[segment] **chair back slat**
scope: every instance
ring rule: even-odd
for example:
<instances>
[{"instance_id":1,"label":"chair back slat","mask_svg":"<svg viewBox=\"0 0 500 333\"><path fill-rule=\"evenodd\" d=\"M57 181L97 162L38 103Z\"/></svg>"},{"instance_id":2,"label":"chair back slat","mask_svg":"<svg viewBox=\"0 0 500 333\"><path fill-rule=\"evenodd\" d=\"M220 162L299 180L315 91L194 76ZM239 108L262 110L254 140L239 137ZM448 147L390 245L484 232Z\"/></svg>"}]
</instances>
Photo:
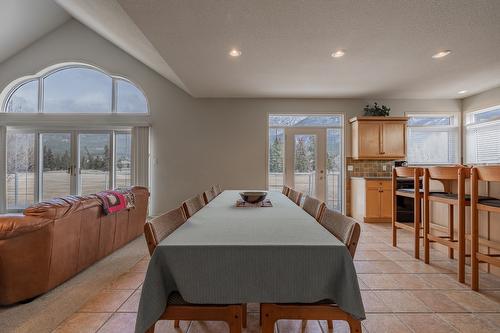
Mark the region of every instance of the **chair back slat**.
<instances>
[{"instance_id":1,"label":"chair back slat","mask_svg":"<svg viewBox=\"0 0 500 333\"><path fill-rule=\"evenodd\" d=\"M283 194L286 196L288 196L288 194L290 190L291 189L287 186L283 186L282 193Z\"/></svg>"},{"instance_id":2,"label":"chair back slat","mask_svg":"<svg viewBox=\"0 0 500 333\"><path fill-rule=\"evenodd\" d=\"M415 176L419 177L423 176L423 170L422 168L414 167L395 167L394 169L396 177L414 178Z\"/></svg>"},{"instance_id":3,"label":"chair back slat","mask_svg":"<svg viewBox=\"0 0 500 333\"><path fill-rule=\"evenodd\" d=\"M205 206L205 202L202 196L203 195L197 195L187 200L182 203L182 207L184 211L186 218L190 218L192 216L198 211Z\"/></svg>"},{"instance_id":4,"label":"chair back slat","mask_svg":"<svg viewBox=\"0 0 500 333\"><path fill-rule=\"evenodd\" d=\"M490 181L495 182L500 181L500 166L476 166L474 168L477 175L478 180L485 181Z\"/></svg>"},{"instance_id":5,"label":"chair back slat","mask_svg":"<svg viewBox=\"0 0 500 333\"><path fill-rule=\"evenodd\" d=\"M320 219L322 214L325 207L325 203L315 198L306 195L302 208L310 215L316 219L318 222Z\"/></svg>"},{"instance_id":6,"label":"chair back slat","mask_svg":"<svg viewBox=\"0 0 500 333\"><path fill-rule=\"evenodd\" d=\"M146 223L144 227L144 232L150 255L152 255L156 247L161 241L167 237L186 221L186 218L183 209L180 207L169 211L154 218Z\"/></svg>"},{"instance_id":7,"label":"chair back slat","mask_svg":"<svg viewBox=\"0 0 500 333\"><path fill-rule=\"evenodd\" d=\"M212 187L212 188L208 190L203 193L203 197L205 204L207 204L214 199L217 195L215 187Z\"/></svg>"},{"instance_id":8,"label":"chair back slat","mask_svg":"<svg viewBox=\"0 0 500 333\"><path fill-rule=\"evenodd\" d=\"M320 222L325 228L337 238L345 244L353 258L355 254L360 235L360 226L354 219L332 210L327 208L324 213Z\"/></svg>"},{"instance_id":9,"label":"chair back slat","mask_svg":"<svg viewBox=\"0 0 500 333\"><path fill-rule=\"evenodd\" d=\"M470 169L466 167L462 166L435 166L427 168L427 171L430 179L439 180L458 180L459 172L462 172L465 178L468 178L470 175Z\"/></svg>"},{"instance_id":10,"label":"chair back slat","mask_svg":"<svg viewBox=\"0 0 500 333\"><path fill-rule=\"evenodd\" d=\"M290 189L287 195L290 200L291 200L298 205L300 205L301 200L302 196L302 193L293 189Z\"/></svg>"},{"instance_id":11,"label":"chair back slat","mask_svg":"<svg viewBox=\"0 0 500 333\"><path fill-rule=\"evenodd\" d=\"M222 189L220 185L218 184L214 185L213 184L212 190L215 194L215 196L217 196L222 193Z\"/></svg>"}]
</instances>

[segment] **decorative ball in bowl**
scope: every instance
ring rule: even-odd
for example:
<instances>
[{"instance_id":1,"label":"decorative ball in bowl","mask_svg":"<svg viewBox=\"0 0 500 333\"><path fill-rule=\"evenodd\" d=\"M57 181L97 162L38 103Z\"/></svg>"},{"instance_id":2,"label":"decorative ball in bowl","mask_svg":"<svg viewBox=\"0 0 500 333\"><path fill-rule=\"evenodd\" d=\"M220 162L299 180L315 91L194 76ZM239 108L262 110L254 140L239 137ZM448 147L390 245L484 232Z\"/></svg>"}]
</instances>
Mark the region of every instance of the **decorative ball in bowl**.
<instances>
[{"instance_id":1,"label":"decorative ball in bowl","mask_svg":"<svg viewBox=\"0 0 500 333\"><path fill-rule=\"evenodd\" d=\"M248 191L244 192L239 193L242 199L246 202L251 204L255 204L261 202L266 198L267 194L267 192L259 191L256 192L252 191Z\"/></svg>"}]
</instances>

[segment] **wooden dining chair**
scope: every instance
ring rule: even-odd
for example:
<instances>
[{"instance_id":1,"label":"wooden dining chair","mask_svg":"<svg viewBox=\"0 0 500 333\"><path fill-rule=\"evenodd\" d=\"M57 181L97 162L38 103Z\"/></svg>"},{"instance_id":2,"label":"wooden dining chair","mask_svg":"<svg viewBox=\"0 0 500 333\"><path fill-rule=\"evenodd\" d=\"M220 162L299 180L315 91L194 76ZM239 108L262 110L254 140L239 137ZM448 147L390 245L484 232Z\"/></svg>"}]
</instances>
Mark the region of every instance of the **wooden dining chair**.
<instances>
[{"instance_id":1,"label":"wooden dining chair","mask_svg":"<svg viewBox=\"0 0 500 333\"><path fill-rule=\"evenodd\" d=\"M242 305L217 305L191 304L185 301L179 292L174 292L169 295L166 308L159 320L174 320L174 327L179 328L180 320L193 321L191 320L208 321L225 321L228 325L231 333L241 333L242 327L246 327L246 308ZM183 208L179 207L157 217L146 223L144 227L144 231L150 255L152 255L156 247L161 241L167 237L186 221L186 217ZM147 333L154 333L155 324L147 330Z\"/></svg>"},{"instance_id":2,"label":"wooden dining chair","mask_svg":"<svg viewBox=\"0 0 500 333\"><path fill-rule=\"evenodd\" d=\"M204 200L202 195L197 195L187 200L182 203L182 207L184 211L186 218L190 218L192 216L198 211L205 206L205 200Z\"/></svg>"},{"instance_id":3,"label":"wooden dining chair","mask_svg":"<svg viewBox=\"0 0 500 333\"><path fill-rule=\"evenodd\" d=\"M290 189L289 187L284 185L282 190L282 194L285 194L283 195L288 196L288 194L290 190Z\"/></svg>"},{"instance_id":4,"label":"wooden dining chair","mask_svg":"<svg viewBox=\"0 0 500 333\"><path fill-rule=\"evenodd\" d=\"M302 208L310 215L314 218L319 222L323 214L325 207L326 209L326 204L323 202L315 198L306 195Z\"/></svg>"},{"instance_id":5,"label":"wooden dining chair","mask_svg":"<svg viewBox=\"0 0 500 333\"><path fill-rule=\"evenodd\" d=\"M287 197L295 203L300 206L300 204L302 197L303 194L300 192L290 188L288 192Z\"/></svg>"},{"instance_id":6,"label":"wooden dining chair","mask_svg":"<svg viewBox=\"0 0 500 333\"><path fill-rule=\"evenodd\" d=\"M283 319L298 320L327 320L329 330L333 328L333 320L342 320L348 323L351 332L361 332L361 322L350 315L331 302L322 302L310 304L299 303L297 304L261 304L262 333L273 333L275 324L279 320ZM329 209L325 209L325 211L320 222L325 228L346 245L352 257L354 257L360 235L360 226L355 220L351 218Z\"/></svg>"},{"instance_id":7,"label":"wooden dining chair","mask_svg":"<svg viewBox=\"0 0 500 333\"><path fill-rule=\"evenodd\" d=\"M422 168L408 167L395 167L392 172L392 238L393 247L397 247L397 229L403 229L412 232L414 236L414 257L419 260L420 254L420 245L421 231L422 227L421 222L421 199L423 195L423 189L421 189L421 178L424 172ZM412 221L398 221L398 213L397 209L398 205L398 201L404 198L409 198L413 199L413 217ZM413 188L398 188L398 182L404 179L413 180Z\"/></svg>"},{"instance_id":8,"label":"wooden dining chair","mask_svg":"<svg viewBox=\"0 0 500 333\"><path fill-rule=\"evenodd\" d=\"M217 196L222 193L222 189L220 185L218 184L215 185L214 184L212 188L213 190L216 195Z\"/></svg>"},{"instance_id":9,"label":"wooden dining chair","mask_svg":"<svg viewBox=\"0 0 500 333\"><path fill-rule=\"evenodd\" d=\"M466 235L465 220L465 207L470 205L470 196L466 196L465 191L465 179L470 176L470 169L463 166L437 166L435 167L430 167L424 170L424 230L424 261L428 264L430 260L430 243L435 242L448 247L448 254L450 258L454 258L454 251L458 251L458 281L464 284L465 280ZM448 223L447 227L430 222L430 207L432 202L444 204L448 206ZM443 191L430 191L430 180L439 181L443 186ZM454 227L454 206L458 206L458 239L455 238ZM457 193L452 193L452 188L453 182L457 182L458 189ZM433 229L437 231L439 235L433 233Z\"/></svg>"},{"instance_id":10,"label":"wooden dining chair","mask_svg":"<svg viewBox=\"0 0 500 333\"><path fill-rule=\"evenodd\" d=\"M203 192L203 198L206 206L206 204L207 204L214 199L217 195L215 187L210 188L210 189Z\"/></svg>"},{"instance_id":11,"label":"wooden dining chair","mask_svg":"<svg viewBox=\"0 0 500 333\"><path fill-rule=\"evenodd\" d=\"M471 265L472 271L471 284L471 288L476 291L479 289L479 263L483 262L500 268L500 256L499 251L495 254L489 252L485 254L479 247L480 245L489 249L500 251L500 242L490 240L484 237L480 237L479 232L479 211L490 213L500 213L500 199L488 197L479 197L478 190L479 181L492 182L500 182L500 166L478 166L471 169ZM488 219L488 223L495 222L494 219Z\"/></svg>"}]
</instances>

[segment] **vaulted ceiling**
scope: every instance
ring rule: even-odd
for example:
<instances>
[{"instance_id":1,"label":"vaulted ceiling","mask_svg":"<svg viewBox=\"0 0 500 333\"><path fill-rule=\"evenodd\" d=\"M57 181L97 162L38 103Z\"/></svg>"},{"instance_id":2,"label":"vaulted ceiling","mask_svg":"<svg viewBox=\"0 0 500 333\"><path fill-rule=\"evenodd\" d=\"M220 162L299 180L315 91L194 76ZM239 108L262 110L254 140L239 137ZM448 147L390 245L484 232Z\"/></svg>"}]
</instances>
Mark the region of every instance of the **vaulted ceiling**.
<instances>
[{"instance_id":1,"label":"vaulted ceiling","mask_svg":"<svg viewBox=\"0 0 500 333\"><path fill-rule=\"evenodd\" d=\"M41 37L59 26L68 20L70 16L52 0L2 0L0 4L0 20L1 24L0 35L0 63L4 61Z\"/></svg>"},{"instance_id":2,"label":"vaulted ceiling","mask_svg":"<svg viewBox=\"0 0 500 333\"><path fill-rule=\"evenodd\" d=\"M366 1L338 0L202 0L88 0L84 2L76 0L55 0L72 15L191 94L196 97L250 97L435 98L460 98L500 85L500 0L471 1L467 0L388 0ZM440 59L432 59L432 55L441 50L452 50L451 55ZM242 51L241 57L233 58L227 54L233 47ZM332 52L341 49L346 53L342 58L331 58ZM462 90L467 90L466 94L457 94Z\"/></svg>"}]
</instances>

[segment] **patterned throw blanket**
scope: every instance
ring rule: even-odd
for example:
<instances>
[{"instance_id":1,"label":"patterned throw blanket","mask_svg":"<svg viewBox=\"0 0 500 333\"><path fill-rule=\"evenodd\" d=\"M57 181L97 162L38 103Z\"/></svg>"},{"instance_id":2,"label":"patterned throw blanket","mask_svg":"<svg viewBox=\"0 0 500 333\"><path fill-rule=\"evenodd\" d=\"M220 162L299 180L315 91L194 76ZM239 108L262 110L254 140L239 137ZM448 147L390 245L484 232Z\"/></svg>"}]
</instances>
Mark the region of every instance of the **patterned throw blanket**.
<instances>
[{"instance_id":1,"label":"patterned throw blanket","mask_svg":"<svg viewBox=\"0 0 500 333\"><path fill-rule=\"evenodd\" d=\"M128 189L117 189L115 190L109 190L96 193L96 195L101 201L103 206L103 210L106 215L113 214L123 210L131 208L135 208L135 198L133 192Z\"/></svg>"}]
</instances>

